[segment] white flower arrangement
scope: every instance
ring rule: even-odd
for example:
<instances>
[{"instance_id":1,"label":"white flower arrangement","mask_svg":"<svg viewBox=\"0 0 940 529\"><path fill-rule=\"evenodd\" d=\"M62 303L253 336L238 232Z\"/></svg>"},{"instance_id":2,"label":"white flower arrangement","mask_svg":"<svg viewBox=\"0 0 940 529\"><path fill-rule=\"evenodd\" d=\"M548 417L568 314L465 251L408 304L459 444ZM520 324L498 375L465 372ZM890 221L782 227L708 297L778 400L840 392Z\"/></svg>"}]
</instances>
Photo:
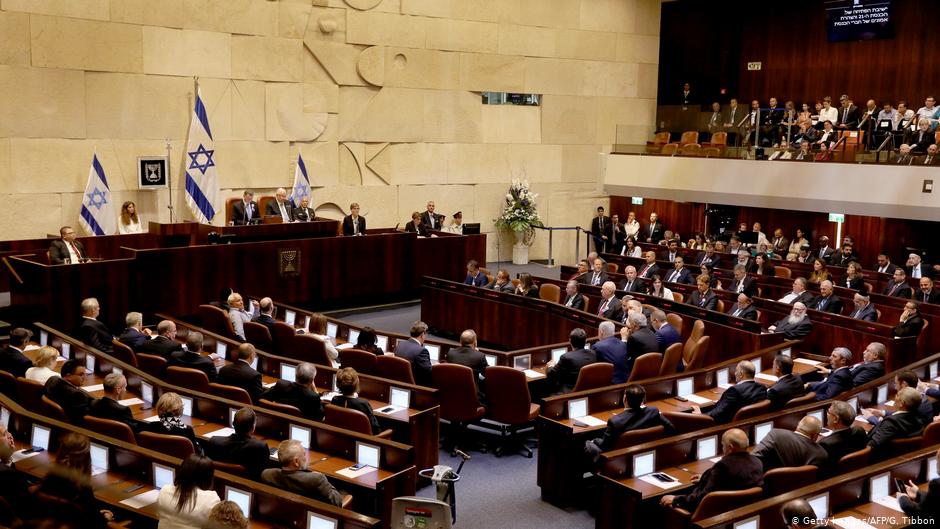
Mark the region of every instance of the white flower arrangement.
<instances>
[{"instance_id":1,"label":"white flower arrangement","mask_svg":"<svg viewBox=\"0 0 940 529\"><path fill-rule=\"evenodd\" d=\"M524 232L523 243L531 245L534 239L535 232L534 228L543 226L536 207L537 193L530 192L529 183L526 179L521 180L513 178L508 192L505 196L505 204L502 214L495 221L497 228L507 229L514 232Z\"/></svg>"}]
</instances>

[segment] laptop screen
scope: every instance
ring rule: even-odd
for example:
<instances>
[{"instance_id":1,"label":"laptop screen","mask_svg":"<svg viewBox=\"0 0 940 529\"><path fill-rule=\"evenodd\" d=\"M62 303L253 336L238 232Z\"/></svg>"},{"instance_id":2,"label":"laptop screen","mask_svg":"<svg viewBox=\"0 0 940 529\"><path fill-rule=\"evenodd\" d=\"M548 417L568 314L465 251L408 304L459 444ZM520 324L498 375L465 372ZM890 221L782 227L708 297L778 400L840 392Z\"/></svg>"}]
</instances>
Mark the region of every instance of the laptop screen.
<instances>
[{"instance_id":1,"label":"laptop screen","mask_svg":"<svg viewBox=\"0 0 940 529\"><path fill-rule=\"evenodd\" d=\"M216 354L223 358L225 358L227 353L227 344L223 342L216 342ZM200 351L194 351L198 353Z\"/></svg>"},{"instance_id":2,"label":"laptop screen","mask_svg":"<svg viewBox=\"0 0 940 529\"><path fill-rule=\"evenodd\" d=\"M183 415L188 417L192 417L193 407L193 402L192 398L188 397L181 397L183 408Z\"/></svg>"},{"instance_id":3,"label":"laptop screen","mask_svg":"<svg viewBox=\"0 0 940 529\"><path fill-rule=\"evenodd\" d=\"M149 404L153 403L153 387L149 384L141 381L141 397L143 401Z\"/></svg>"},{"instance_id":4,"label":"laptop screen","mask_svg":"<svg viewBox=\"0 0 940 529\"><path fill-rule=\"evenodd\" d=\"M91 442L90 449L91 465L93 469L93 474L97 474L99 472L107 472L109 467L108 462L108 448Z\"/></svg>"},{"instance_id":5,"label":"laptop screen","mask_svg":"<svg viewBox=\"0 0 940 529\"><path fill-rule=\"evenodd\" d=\"M9 424L10 412L6 408L0 407L0 424L2 424L5 429L9 429Z\"/></svg>"},{"instance_id":6,"label":"laptop screen","mask_svg":"<svg viewBox=\"0 0 940 529\"><path fill-rule=\"evenodd\" d=\"M655 451L650 451L644 453L635 455L633 459L633 473L634 477L641 477L652 473L655 469Z\"/></svg>"},{"instance_id":7,"label":"laptop screen","mask_svg":"<svg viewBox=\"0 0 940 529\"><path fill-rule=\"evenodd\" d=\"M828 493L826 493L810 498L807 500L811 507L812 507L817 519L822 520L827 518L829 514L829 500Z\"/></svg>"},{"instance_id":8,"label":"laptop screen","mask_svg":"<svg viewBox=\"0 0 940 529\"><path fill-rule=\"evenodd\" d=\"M694 379L690 377L690 378L679 379L677 382L677 396L684 397L694 393Z\"/></svg>"},{"instance_id":9,"label":"laptop screen","mask_svg":"<svg viewBox=\"0 0 940 529\"><path fill-rule=\"evenodd\" d=\"M765 436L772 430L773 426L773 422L768 422L756 425L754 431L754 444L760 443Z\"/></svg>"},{"instance_id":10,"label":"laptop screen","mask_svg":"<svg viewBox=\"0 0 940 529\"><path fill-rule=\"evenodd\" d=\"M387 351L388 349L388 336L378 335L377 338L377 346L383 350L383 351ZM358 339L358 334L357 337Z\"/></svg>"},{"instance_id":11,"label":"laptop screen","mask_svg":"<svg viewBox=\"0 0 940 529\"><path fill-rule=\"evenodd\" d=\"M436 345L425 343L424 346L429 352L430 360L433 363L439 363L440 353L441 349L439 345Z\"/></svg>"},{"instance_id":12,"label":"laptop screen","mask_svg":"<svg viewBox=\"0 0 940 529\"><path fill-rule=\"evenodd\" d=\"M331 322L327 322L327 335L331 338L336 339L338 331L338 324Z\"/></svg>"},{"instance_id":13,"label":"laptop screen","mask_svg":"<svg viewBox=\"0 0 940 529\"><path fill-rule=\"evenodd\" d=\"M289 325L294 325L296 321L296 312L291 310L285 310L284 316L285 320L285 323Z\"/></svg>"},{"instance_id":14,"label":"laptop screen","mask_svg":"<svg viewBox=\"0 0 940 529\"><path fill-rule=\"evenodd\" d=\"M890 473L884 473L870 478L869 501L873 502L879 499L887 497L891 495L891 482Z\"/></svg>"},{"instance_id":15,"label":"laptop screen","mask_svg":"<svg viewBox=\"0 0 940 529\"><path fill-rule=\"evenodd\" d=\"M567 348L563 347L561 348L551 349L551 358L553 362L557 364L562 356L567 352Z\"/></svg>"},{"instance_id":16,"label":"laptop screen","mask_svg":"<svg viewBox=\"0 0 940 529\"><path fill-rule=\"evenodd\" d=\"M236 503L242 511L242 512L248 518L251 511L251 493L229 486L225 486L225 499Z\"/></svg>"},{"instance_id":17,"label":"laptop screen","mask_svg":"<svg viewBox=\"0 0 940 529\"><path fill-rule=\"evenodd\" d=\"M518 370L525 370L530 369L531 363L531 355L525 354L513 358L513 367Z\"/></svg>"},{"instance_id":18,"label":"laptop screen","mask_svg":"<svg viewBox=\"0 0 940 529\"><path fill-rule=\"evenodd\" d=\"M96 363L95 361L95 357L90 354L86 353L85 358L85 365L87 373L91 374L95 372L95 367Z\"/></svg>"},{"instance_id":19,"label":"laptop screen","mask_svg":"<svg viewBox=\"0 0 940 529\"><path fill-rule=\"evenodd\" d=\"M576 419L588 415L588 398L580 398L578 399L573 399L568 402L568 415L570 419Z\"/></svg>"},{"instance_id":20,"label":"laptop screen","mask_svg":"<svg viewBox=\"0 0 940 529\"><path fill-rule=\"evenodd\" d=\"M485 359L488 366L495 366L496 364L497 359L495 355L493 355L487 354L486 356L485 354Z\"/></svg>"},{"instance_id":21,"label":"laptop screen","mask_svg":"<svg viewBox=\"0 0 940 529\"><path fill-rule=\"evenodd\" d=\"M334 519L328 518L318 514L308 511L307 522L307 529L337 529L337 521Z\"/></svg>"},{"instance_id":22,"label":"laptop screen","mask_svg":"<svg viewBox=\"0 0 940 529\"><path fill-rule=\"evenodd\" d=\"M709 459L715 457L717 454L717 436L710 436L700 439L698 439L696 443L696 452L698 460Z\"/></svg>"},{"instance_id":23,"label":"laptop screen","mask_svg":"<svg viewBox=\"0 0 940 529\"><path fill-rule=\"evenodd\" d=\"M355 344L357 342L360 332L358 329L349 329L349 337L348 341L351 343Z\"/></svg>"}]
</instances>

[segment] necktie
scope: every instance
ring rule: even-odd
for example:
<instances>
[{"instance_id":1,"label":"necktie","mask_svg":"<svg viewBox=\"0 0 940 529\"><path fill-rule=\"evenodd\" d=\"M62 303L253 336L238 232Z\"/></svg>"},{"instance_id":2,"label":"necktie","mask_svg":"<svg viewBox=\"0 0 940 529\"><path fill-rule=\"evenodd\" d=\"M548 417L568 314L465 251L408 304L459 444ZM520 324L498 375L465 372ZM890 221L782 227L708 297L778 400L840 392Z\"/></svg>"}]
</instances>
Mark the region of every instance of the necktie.
<instances>
[{"instance_id":1,"label":"necktie","mask_svg":"<svg viewBox=\"0 0 940 529\"><path fill-rule=\"evenodd\" d=\"M626 291L630 291L632 286L633 281L628 281L625 288Z\"/></svg>"},{"instance_id":2,"label":"necktie","mask_svg":"<svg viewBox=\"0 0 940 529\"><path fill-rule=\"evenodd\" d=\"M599 228L603 233L604 226L603 221L604 223L603 216L599 218Z\"/></svg>"},{"instance_id":3,"label":"necktie","mask_svg":"<svg viewBox=\"0 0 940 529\"><path fill-rule=\"evenodd\" d=\"M650 265L646 265L640 274L641 277L645 277L650 267Z\"/></svg>"},{"instance_id":4,"label":"necktie","mask_svg":"<svg viewBox=\"0 0 940 529\"><path fill-rule=\"evenodd\" d=\"M285 222L289 222L289 218L284 204L279 202L279 205L282 218Z\"/></svg>"},{"instance_id":5,"label":"necktie","mask_svg":"<svg viewBox=\"0 0 940 529\"><path fill-rule=\"evenodd\" d=\"M895 283L890 290L888 294L888 296L893 296L899 286L899 284Z\"/></svg>"},{"instance_id":6,"label":"necktie","mask_svg":"<svg viewBox=\"0 0 940 529\"><path fill-rule=\"evenodd\" d=\"M929 292L924 292L923 295L923 301L926 302L928 301L929 296Z\"/></svg>"},{"instance_id":7,"label":"necktie","mask_svg":"<svg viewBox=\"0 0 940 529\"><path fill-rule=\"evenodd\" d=\"M818 303L817 306L817 310L823 310L828 300L828 298L826 297L822 297Z\"/></svg>"},{"instance_id":8,"label":"necktie","mask_svg":"<svg viewBox=\"0 0 940 529\"><path fill-rule=\"evenodd\" d=\"M843 118L842 122L845 123L847 119L847 115L848 109L849 108L844 109Z\"/></svg>"},{"instance_id":9,"label":"necktie","mask_svg":"<svg viewBox=\"0 0 940 529\"><path fill-rule=\"evenodd\" d=\"M82 257L76 246L75 246L73 242L69 242L70 247L71 245L72 250L79 259Z\"/></svg>"},{"instance_id":10,"label":"necktie","mask_svg":"<svg viewBox=\"0 0 940 529\"><path fill-rule=\"evenodd\" d=\"M930 165L932 158L932 156L928 156L925 161L925 165Z\"/></svg>"},{"instance_id":11,"label":"necktie","mask_svg":"<svg viewBox=\"0 0 940 529\"><path fill-rule=\"evenodd\" d=\"M679 274L679 272L678 270L674 270L670 276L669 282L675 282Z\"/></svg>"},{"instance_id":12,"label":"necktie","mask_svg":"<svg viewBox=\"0 0 940 529\"><path fill-rule=\"evenodd\" d=\"M599 308L598 313L598 315L603 315L607 308L609 301L610 300L604 300L604 301Z\"/></svg>"},{"instance_id":13,"label":"necktie","mask_svg":"<svg viewBox=\"0 0 940 529\"><path fill-rule=\"evenodd\" d=\"M732 315L735 317L738 317L742 311L740 308L737 308Z\"/></svg>"},{"instance_id":14,"label":"necktie","mask_svg":"<svg viewBox=\"0 0 940 529\"><path fill-rule=\"evenodd\" d=\"M823 249L820 249L819 256L820 258L824 257L825 252L825 248L821 248Z\"/></svg>"}]
</instances>

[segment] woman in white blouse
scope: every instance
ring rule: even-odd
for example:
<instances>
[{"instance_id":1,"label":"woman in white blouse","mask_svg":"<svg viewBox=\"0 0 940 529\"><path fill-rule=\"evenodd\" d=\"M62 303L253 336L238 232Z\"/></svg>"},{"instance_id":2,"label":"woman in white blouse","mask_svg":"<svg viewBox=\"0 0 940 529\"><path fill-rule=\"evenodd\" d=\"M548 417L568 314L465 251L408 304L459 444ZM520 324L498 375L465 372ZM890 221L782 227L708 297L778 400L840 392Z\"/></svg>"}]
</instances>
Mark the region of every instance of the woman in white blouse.
<instances>
[{"instance_id":1,"label":"woman in white blouse","mask_svg":"<svg viewBox=\"0 0 940 529\"><path fill-rule=\"evenodd\" d=\"M33 363L34 367L27 369L25 376L26 379L38 382L44 385L48 379L60 375L54 369L60 352L50 346L42 346L39 350Z\"/></svg>"},{"instance_id":2,"label":"woman in white blouse","mask_svg":"<svg viewBox=\"0 0 940 529\"><path fill-rule=\"evenodd\" d=\"M325 349L328 356L335 367L339 366L338 360L339 354L331 339L327 334L327 319L323 314L317 313L313 313L310 319L309 334L320 341L324 343Z\"/></svg>"},{"instance_id":3,"label":"woman in white blouse","mask_svg":"<svg viewBox=\"0 0 940 529\"><path fill-rule=\"evenodd\" d=\"M636 219L635 212L629 212L626 220L623 224L626 239L631 237L635 239L640 229L640 223Z\"/></svg>"},{"instance_id":4,"label":"woman in white blouse","mask_svg":"<svg viewBox=\"0 0 940 529\"><path fill-rule=\"evenodd\" d=\"M621 255L628 257L640 258L642 253L641 249L636 243L636 239L631 236L626 239L624 247L621 253Z\"/></svg>"},{"instance_id":5,"label":"woman in white blouse","mask_svg":"<svg viewBox=\"0 0 940 529\"><path fill-rule=\"evenodd\" d=\"M666 287L665 287L661 278L657 273L653 275L652 287L650 288L649 295L662 298L673 300L674 298L672 291Z\"/></svg>"},{"instance_id":6,"label":"woman in white blouse","mask_svg":"<svg viewBox=\"0 0 940 529\"><path fill-rule=\"evenodd\" d=\"M832 124L838 123L839 113L837 109L832 106L832 97L826 96L823 101L823 107L820 111L819 116L819 123L824 123L829 120Z\"/></svg>"},{"instance_id":7,"label":"woman in white blouse","mask_svg":"<svg viewBox=\"0 0 940 529\"><path fill-rule=\"evenodd\" d=\"M134 202L130 201L125 201L122 206L118 226L120 234L142 233L142 227L139 216L136 211L136 206Z\"/></svg>"},{"instance_id":8,"label":"woman in white blouse","mask_svg":"<svg viewBox=\"0 0 940 529\"><path fill-rule=\"evenodd\" d=\"M159 519L158 529L200 529L206 525L211 510L221 499L213 488L214 470L212 460L204 456L193 454L187 457L176 472L175 483L171 485L165 485L159 492L157 503Z\"/></svg>"},{"instance_id":9,"label":"woman in white blouse","mask_svg":"<svg viewBox=\"0 0 940 529\"><path fill-rule=\"evenodd\" d=\"M797 228L796 231L796 236L792 240L788 249L788 254L787 259L791 255L795 256L798 255L802 246L808 246L809 244L808 240L804 237L804 233L801 229Z\"/></svg>"}]
</instances>

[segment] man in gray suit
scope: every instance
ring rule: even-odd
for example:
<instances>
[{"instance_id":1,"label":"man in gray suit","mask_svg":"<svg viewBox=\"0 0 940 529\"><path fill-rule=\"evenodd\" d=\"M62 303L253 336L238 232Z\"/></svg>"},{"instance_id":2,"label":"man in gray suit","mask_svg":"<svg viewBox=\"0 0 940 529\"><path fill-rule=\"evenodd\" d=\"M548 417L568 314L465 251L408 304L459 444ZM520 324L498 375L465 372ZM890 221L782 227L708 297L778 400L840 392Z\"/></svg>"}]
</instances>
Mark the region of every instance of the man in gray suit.
<instances>
[{"instance_id":1,"label":"man in gray suit","mask_svg":"<svg viewBox=\"0 0 940 529\"><path fill-rule=\"evenodd\" d=\"M820 466L827 461L827 451L817 443L821 429L821 423L817 417L805 416L800 420L795 431L774 428L770 431L751 453L762 461L764 472L781 467L794 467L808 465Z\"/></svg>"},{"instance_id":2,"label":"man in gray suit","mask_svg":"<svg viewBox=\"0 0 940 529\"><path fill-rule=\"evenodd\" d=\"M339 507L342 503L342 495L328 480L322 473L308 470L308 451L297 440L287 440L280 443L278 447L278 459L281 465L279 469L274 468L264 470L261 475L261 480L265 483L320 501L326 502Z\"/></svg>"}]
</instances>

